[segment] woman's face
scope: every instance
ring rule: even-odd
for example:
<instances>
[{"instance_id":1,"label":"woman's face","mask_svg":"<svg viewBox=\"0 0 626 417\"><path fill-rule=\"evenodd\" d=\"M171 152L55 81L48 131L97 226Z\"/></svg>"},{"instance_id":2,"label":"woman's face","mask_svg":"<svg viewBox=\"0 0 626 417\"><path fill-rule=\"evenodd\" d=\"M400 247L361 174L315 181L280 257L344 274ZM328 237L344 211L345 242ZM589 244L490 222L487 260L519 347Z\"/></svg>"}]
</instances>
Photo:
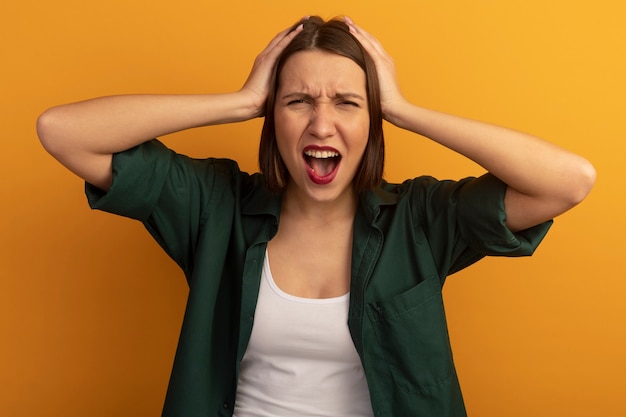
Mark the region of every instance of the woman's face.
<instances>
[{"instance_id":1,"label":"woman's face","mask_svg":"<svg viewBox=\"0 0 626 417\"><path fill-rule=\"evenodd\" d=\"M295 192L304 198L319 202L334 202L346 197L354 198L352 182L367 145L370 122L367 103L366 78L364 71L351 59L332 53L320 51L306 51L294 54L286 61L280 74L274 110L276 137L278 149L291 177L286 192Z\"/></svg>"}]
</instances>

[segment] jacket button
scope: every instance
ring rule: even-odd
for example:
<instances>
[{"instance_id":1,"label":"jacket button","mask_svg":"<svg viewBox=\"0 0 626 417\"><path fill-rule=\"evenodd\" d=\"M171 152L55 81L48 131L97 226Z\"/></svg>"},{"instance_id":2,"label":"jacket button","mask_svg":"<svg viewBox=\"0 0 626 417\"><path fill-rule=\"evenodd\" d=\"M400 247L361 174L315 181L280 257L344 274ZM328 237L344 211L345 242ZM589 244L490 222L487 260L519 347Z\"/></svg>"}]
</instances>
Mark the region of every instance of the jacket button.
<instances>
[{"instance_id":1,"label":"jacket button","mask_svg":"<svg viewBox=\"0 0 626 417\"><path fill-rule=\"evenodd\" d=\"M224 410L225 409L228 409L229 407L229 403L225 402L223 405Z\"/></svg>"}]
</instances>

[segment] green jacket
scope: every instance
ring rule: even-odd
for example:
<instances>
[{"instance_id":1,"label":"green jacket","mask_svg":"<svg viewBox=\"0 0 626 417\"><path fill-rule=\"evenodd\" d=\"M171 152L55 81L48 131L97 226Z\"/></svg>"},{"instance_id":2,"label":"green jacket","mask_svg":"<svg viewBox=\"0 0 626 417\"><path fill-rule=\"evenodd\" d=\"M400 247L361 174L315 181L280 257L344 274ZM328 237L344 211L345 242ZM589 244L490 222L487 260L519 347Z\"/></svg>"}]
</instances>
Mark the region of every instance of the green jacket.
<instances>
[{"instance_id":1,"label":"green jacket","mask_svg":"<svg viewBox=\"0 0 626 417\"><path fill-rule=\"evenodd\" d=\"M550 226L549 222L514 235L504 225L503 197L506 186L488 173L478 179L468 178L458 182L422 177L399 184L383 183L378 189L363 194L354 222L351 288L348 326L365 371L375 417L458 417L466 415L450 347L441 291L446 277L488 255L519 256L532 254ZM178 347L163 412L164 416L191 417L232 416L239 366L251 334L266 244L276 234L280 213L280 197L264 191L260 174L251 175L241 172L234 161L219 159L198 160L176 154L155 140L114 156L112 188L106 194L87 183L86 190L91 207L140 220L163 248L184 271L190 290Z\"/></svg>"}]
</instances>

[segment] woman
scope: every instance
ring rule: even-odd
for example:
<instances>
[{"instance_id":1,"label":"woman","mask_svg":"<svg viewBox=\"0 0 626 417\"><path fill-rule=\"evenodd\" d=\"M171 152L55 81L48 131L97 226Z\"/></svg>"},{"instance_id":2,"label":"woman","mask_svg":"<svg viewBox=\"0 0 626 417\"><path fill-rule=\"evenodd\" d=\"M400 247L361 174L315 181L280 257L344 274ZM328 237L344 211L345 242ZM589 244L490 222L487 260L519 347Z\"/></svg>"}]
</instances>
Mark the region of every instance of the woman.
<instances>
[{"instance_id":1,"label":"woman","mask_svg":"<svg viewBox=\"0 0 626 417\"><path fill-rule=\"evenodd\" d=\"M407 101L398 89L393 62L376 39L348 19L325 22L313 16L278 34L258 57L242 90L222 95L108 97L51 108L37 122L44 148L84 180L91 207L138 219L184 271L191 289L163 415L206 416L222 415L251 416L465 416L465 411L450 349L441 294L444 278L487 255L530 256L547 231L551 219L582 201L595 181L595 170L585 159L526 134L421 108ZM382 119L427 137L481 164L489 174L456 182L420 177L398 185L384 182ZM151 138L194 127L246 120L265 115L259 158L262 174L243 174L232 160L195 160L176 154Z\"/></svg>"}]
</instances>

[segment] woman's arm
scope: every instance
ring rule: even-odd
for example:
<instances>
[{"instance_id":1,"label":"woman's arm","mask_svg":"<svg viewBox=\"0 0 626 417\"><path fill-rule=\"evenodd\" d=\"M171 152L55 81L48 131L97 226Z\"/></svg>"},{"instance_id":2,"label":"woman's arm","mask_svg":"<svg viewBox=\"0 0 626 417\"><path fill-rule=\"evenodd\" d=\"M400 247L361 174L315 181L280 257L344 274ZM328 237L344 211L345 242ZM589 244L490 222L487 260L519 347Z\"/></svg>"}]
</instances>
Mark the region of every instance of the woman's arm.
<instances>
[{"instance_id":1,"label":"woman's arm","mask_svg":"<svg viewBox=\"0 0 626 417\"><path fill-rule=\"evenodd\" d=\"M261 116L268 91L270 77L275 61L286 45L301 31L300 27L288 34L288 29L279 33L256 59L250 75L241 90L233 93L210 95L135 95L104 97L60 106L49 109L40 116L37 123L38 134L45 149L69 169L88 182L105 190L110 187L112 179L112 154L123 151L153 138L183 130L203 126L242 121Z\"/></svg>"},{"instance_id":2,"label":"woman's arm","mask_svg":"<svg viewBox=\"0 0 626 417\"><path fill-rule=\"evenodd\" d=\"M156 137L199 126L237 120L245 120L247 110L249 117L253 117L250 105L241 94L233 93L222 95L188 95L184 96L152 95L134 95L105 97L59 106L48 110L39 117L37 127L40 140L47 151L69 169L88 182L107 191L112 181L111 165L113 153L120 152Z\"/></svg>"},{"instance_id":3,"label":"woman's arm","mask_svg":"<svg viewBox=\"0 0 626 417\"><path fill-rule=\"evenodd\" d=\"M583 200L590 191L595 181L595 169L586 159L550 143L528 134L419 107L407 101L399 90L393 61L375 38L357 26L348 17L346 21L354 34L374 60L380 80L381 103L385 119L397 126L422 135L465 156L479 164L508 185L505 201L507 217L507 226L513 230L521 230L550 219L570 209Z\"/></svg>"}]
</instances>

